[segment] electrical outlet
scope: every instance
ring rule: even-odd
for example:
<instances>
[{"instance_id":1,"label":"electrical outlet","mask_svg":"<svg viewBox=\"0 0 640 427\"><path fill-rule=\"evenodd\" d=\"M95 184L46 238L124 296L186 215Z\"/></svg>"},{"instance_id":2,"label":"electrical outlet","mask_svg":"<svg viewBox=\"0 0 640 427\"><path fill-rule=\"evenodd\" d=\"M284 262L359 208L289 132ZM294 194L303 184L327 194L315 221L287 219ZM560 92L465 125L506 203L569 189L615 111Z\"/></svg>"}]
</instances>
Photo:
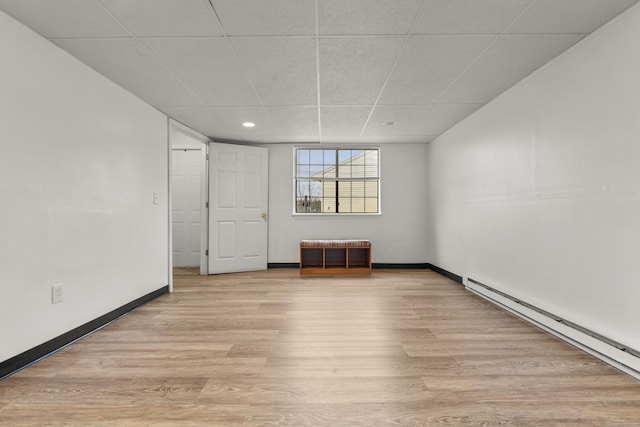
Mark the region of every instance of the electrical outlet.
<instances>
[{"instance_id":1,"label":"electrical outlet","mask_svg":"<svg viewBox=\"0 0 640 427\"><path fill-rule=\"evenodd\" d=\"M51 297L52 301L52 304L56 304L62 302L63 300L63 287L62 283L57 285L53 285L51 289L52 291Z\"/></svg>"}]
</instances>

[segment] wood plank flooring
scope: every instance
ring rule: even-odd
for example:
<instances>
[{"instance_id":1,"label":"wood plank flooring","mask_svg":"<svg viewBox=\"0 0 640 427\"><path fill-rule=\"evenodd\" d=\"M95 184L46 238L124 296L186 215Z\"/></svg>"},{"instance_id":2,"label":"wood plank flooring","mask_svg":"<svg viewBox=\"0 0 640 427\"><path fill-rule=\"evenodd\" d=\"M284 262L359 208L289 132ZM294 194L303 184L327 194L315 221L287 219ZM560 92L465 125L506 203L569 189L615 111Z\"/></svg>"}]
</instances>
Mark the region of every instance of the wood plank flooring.
<instances>
[{"instance_id":1,"label":"wood plank flooring","mask_svg":"<svg viewBox=\"0 0 640 427\"><path fill-rule=\"evenodd\" d=\"M440 425L483 426L640 426L640 382L476 297L442 276L428 270L374 270L371 276L299 276L297 269L201 277L193 270L176 270L174 293L162 297L0 383L0 426L425 426Z\"/></svg>"}]
</instances>

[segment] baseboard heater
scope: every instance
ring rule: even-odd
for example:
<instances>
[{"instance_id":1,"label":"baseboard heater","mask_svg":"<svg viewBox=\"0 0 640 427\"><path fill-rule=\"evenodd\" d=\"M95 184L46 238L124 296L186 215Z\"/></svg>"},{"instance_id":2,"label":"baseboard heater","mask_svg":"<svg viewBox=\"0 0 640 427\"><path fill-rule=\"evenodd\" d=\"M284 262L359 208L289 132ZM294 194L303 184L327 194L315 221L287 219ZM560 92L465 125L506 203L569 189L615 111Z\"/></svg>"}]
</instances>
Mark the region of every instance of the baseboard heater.
<instances>
[{"instance_id":1,"label":"baseboard heater","mask_svg":"<svg viewBox=\"0 0 640 427\"><path fill-rule=\"evenodd\" d=\"M463 281L466 289L501 307L531 323L583 350L640 380L640 351L625 345L584 327L510 295L470 277L464 277Z\"/></svg>"}]
</instances>

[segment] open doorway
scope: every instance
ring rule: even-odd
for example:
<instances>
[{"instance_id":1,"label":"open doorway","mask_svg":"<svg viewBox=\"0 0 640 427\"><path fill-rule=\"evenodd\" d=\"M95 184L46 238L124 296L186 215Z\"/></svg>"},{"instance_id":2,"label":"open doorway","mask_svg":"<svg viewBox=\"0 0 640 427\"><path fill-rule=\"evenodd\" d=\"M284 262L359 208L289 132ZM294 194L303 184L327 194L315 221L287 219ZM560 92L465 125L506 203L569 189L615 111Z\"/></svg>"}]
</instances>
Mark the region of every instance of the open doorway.
<instances>
[{"instance_id":1,"label":"open doorway","mask_svg":"<svg viewBox=\"0 0 640 427\"><path fill-rule=\"evenodd\" d=\"M208 145L207 138L170 119L170 141L171 171L170 175L171 201L171 255L173 270L173 275L194 275L207 274L206 250L208 245L206 237L208 220L206 209L207 179L207 162L206 158Z\"/></svg>"},{"instance_id":2,"label":"open doorway","mask_svg":"<svg viewBox=\"0 0 640 427\"><path fill-rule=\"evenodd\" d=\"M199 272L200 263L202 231L201 222L201 148L172 148L171 156L172 168L171 182L172 192L172 239L173 245L172 252L174 268L198 268Z\"/></svg>"}]
</instances>

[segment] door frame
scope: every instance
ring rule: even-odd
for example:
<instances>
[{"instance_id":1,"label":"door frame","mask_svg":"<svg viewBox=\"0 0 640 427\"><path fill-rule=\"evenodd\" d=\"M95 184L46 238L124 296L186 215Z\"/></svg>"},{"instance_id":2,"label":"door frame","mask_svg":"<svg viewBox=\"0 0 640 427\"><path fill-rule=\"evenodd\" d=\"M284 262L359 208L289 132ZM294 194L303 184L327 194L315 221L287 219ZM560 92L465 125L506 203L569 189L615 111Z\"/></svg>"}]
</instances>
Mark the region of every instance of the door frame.
<instances>
[{"instance_id":1,"label":"door frame","mask_svg":"<svg viewBox=\"0 0 640 427\"><path fill-rule=\"evenodd\" d=\"M201 233L200 262L200 275L208 275L208 262L209 240L209 153L210 139L203 143L201 166L201 193L200 197L201 205Z\"/></svg>"},{"instance_id":2,"label":"door frame","mask_svg":"<svg viewBox=\"0 0 640 427\"><path fill-rule=\"evenodd\" d=\"M171 147L171 156L173 155L173 151L196 151L200 152L200 193L199 197L200 207L200 226L201 230L200 243L200 257L199 261L200 275L207 275L207 266L204 264L204 274L203 271L203 263L207 264L207 257L206 252L208 245L204 233L208 233L208 221L207 212L203 211L207 208L208 190L206 186L208 185L207 173L208 167L207 157L208 153L208 143L203 145L203 147L188 146L175 146ZM173 169L173 163L171 166L171 173Z\"/></svg>"},{"instance_id":3,"label":"door frame","mask_svg":"<svg viewBox=\"0 0 640 427\"><path fill-rule=\"evenodd\" d=\"M167 146L168 164L168 227L169 231L168 236L168 276L169 292L173 292L173 253L172 230L172 188L171 184L172 168L172 150L177 149L198 149L201 153L201 174L200 196L201 212L200 275L208 275L208 259L207 255L208 247L208 182L209 168L208 161L209 145L210 139L204 136L185 125L173 119L168 118L168 142ZM175 141L175 137L176 133L185 135L191 139L193 143L182 143Z\"/></svg>"}]
</instances>

